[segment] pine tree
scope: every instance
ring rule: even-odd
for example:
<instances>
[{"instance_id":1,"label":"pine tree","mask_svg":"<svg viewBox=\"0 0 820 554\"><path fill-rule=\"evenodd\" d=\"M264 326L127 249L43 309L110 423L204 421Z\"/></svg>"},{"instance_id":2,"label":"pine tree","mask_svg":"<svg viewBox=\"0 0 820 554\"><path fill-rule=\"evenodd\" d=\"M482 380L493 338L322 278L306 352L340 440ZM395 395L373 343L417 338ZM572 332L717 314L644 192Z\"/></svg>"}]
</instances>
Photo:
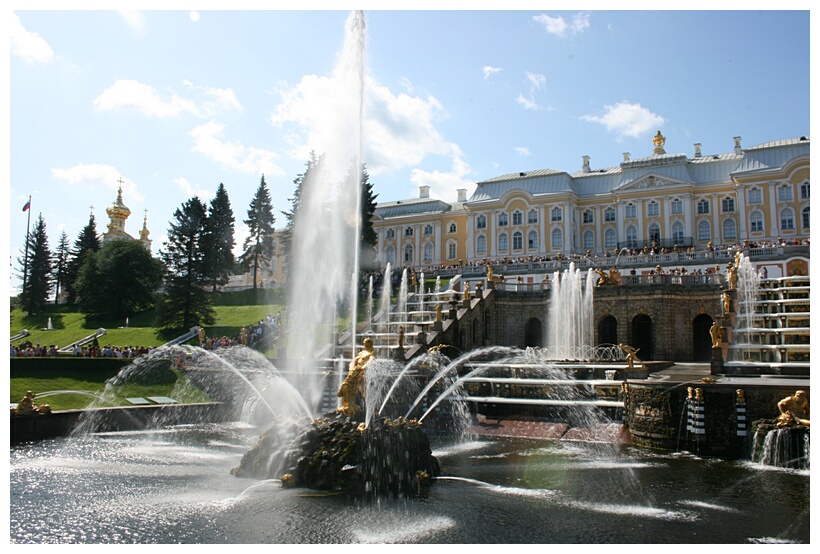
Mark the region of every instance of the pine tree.
<instances>
[{"instance_id":1,"label":"pine tree","mask_svg":"<svg viewBox=\"0 0 820 554\"><path fill-rule=\"evenodd\" d=\"M158 321L161 327L172 329L188 329L194 325L211 324L215 321L215 314L206 289L209 283L207 271L206 254L206 230L207 208L197 196L183 203L175 212L167 234L168 239L164 244L165 250L160 252L169 272L163 297L158 312Z\"/></svg>"},{"instance_id":2,"label":"pine tree","mask_svg":"<svg viewBox=\"0 0 820 554\"><path fill-rule=\"evenodd\" d=\"M248 211L248 219L244 220L249 229L249 235L244 242L245 258L248 264L248 258L252 259L253 269L253 289L257 289L257 276L260 263L267 262L271 259L273 252L274 225L275 221L270 195L263 174L259 186L250 204Z\"/></svg>"},{"instance_id":3,"label":"pine tree","mask_svg":"<svg viewBox=\"0 0 820 554\"><path fill-rule=\"evenodd\" d=\"M67 235L64 230L60 236L59 243L56 250L53 262L55 292L54 303L58 305L61 288L65 291L65 286L67 274L67 267L71 254L71 246Z\"/></svg>"},{"instance_id":4,"label":"pine tree","mask_svg":"<svg viewBox=\"0 0 820 554\"><path fill-rule=\"evenodd\" d=\"M49 248L45 222L43 217L40 213L33 230L27 238L28 255L19 259L25 275L25 283L21 295L21 303L24 309L30 314L36 314L44 308L49 298L52 286L52 255Z\"/></svg>"},{"instance_id":5,"label":"pine tree","mask_svg":"<svg viewBox=\"0 0 820 554\"><path fill-rule=\"evenodd\" d=\"M373 186L369 181L369 176L365 164L362 164L360 186L361 186L360 207L361 218L360 241L360 268L363 270L371 270L376 268L376 251L378 236L373 225L373 218L376 208L376 199L378 195L373 193Z\"/></svg>"},{"instance_id":6,"label":"pine tree","mask_svg":"<svg viewBox=\"0 0 820 554\"><path fill-rule=\"evenodd\" d=\"M77 298L77 294L74 283L77 278L86 254L90 252L98 252L101 246L100 240L97 234L94 214L90 214L88 223L81 231L76 240L69 260L66 267L66 272L64 284L67 295L66 303L70 304L74 304Z\"/></svg>"},{"instance_id":7,"label":"pine tree","mask_svg":"<svg viewBox=\"0 0 820 554\"><path fill-rule=\"evenodd\" d=\"M233 248L235 244L234 233L234 225L235 219L224 184L220 183L215 195L210 204L207 225L208 254L206 258L208 265L208 275L213 291L226 283L235 263L233 252Z\"/></svg>"}]
</instances>

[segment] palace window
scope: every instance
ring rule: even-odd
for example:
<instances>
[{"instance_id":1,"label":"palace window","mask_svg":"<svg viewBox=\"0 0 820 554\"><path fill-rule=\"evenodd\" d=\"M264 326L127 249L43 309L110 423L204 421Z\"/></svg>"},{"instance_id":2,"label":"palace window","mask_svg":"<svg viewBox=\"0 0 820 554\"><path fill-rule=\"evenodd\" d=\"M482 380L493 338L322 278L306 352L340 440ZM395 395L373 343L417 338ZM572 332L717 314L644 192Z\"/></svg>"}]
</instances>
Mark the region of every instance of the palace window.
<instances>
[{"instance_id":1,"label":"palace window","mask_svg":"<svg viewBox=\"0 0 820 554\"><path fill-rule=\"evenodd\" d=\"M660 244L660 227L657 223L653 223L648 227L649 237L650 241L654 241L658 244Z\"/></svg>"},{"instance_id":2,"label":"palace window","mask_svg":"<svg viewBox=\"0 0 820 554\"><path fill-rule=\"evenodd\" d=\"M594 223L594 213L590 210L584 210L582 220L584 224L589 224Z\"/></svg>"},{"instance_id":3,"label":"palace window","mask_svg":"<svg viewBox=\"0 0 820 554\"><path fill-rule=\"evenodd\" d=\"M520 231L516 231L513 235L513 250L519 250L523 249L523 235Z\"/></svg>"},{"instance_id":4,"label":"palace window","mask_svg":"<svg viewBox=\"0 0 820 554\"><path fill-rule=\"evenodd\" d=\"M486 216L482 215L479 215L476 219L476 228L479 229L485 229L487 225L487 220Z\"/></svg>"},{"instance_id":5,"label":"palace window","mask_svg":"<svg viewBox=\"0 0 820 554\"><path fill-rule=\"evenodd\" d=\"M604 218L605 222L615 222L616 220L616 211L614 208L610 207L605 210L604 214Z\"/></svg>"},{"instance_id":6,"label":"palace window","mask_svg":"<svg viewBox=\"0 0 820 554\"><path fill-rule=\"evenodd\" d=\"M388 229L385 234L387 240L388 239L394 239L395 237L395 230L393 229Z\"/></svg>"},{"instance_id":7,"label":"palace window","mask_svg":"<svg viewBox=\"0 0 820 554\"><path fill-rule=\"evenodd\" d=\"M410 245L406 245L404 251L404 262L408 263L412 263L413 261L413 247Z\"/></svg>"},{"instance_id":8,"label":"palace window","mask_svg":"<svg viewBox=\"0 0 820 554\"><path fill-rule=\"evenodd\" d=\"M426 243L424 246L424 262L428 262L432 261L433 257L433 245L430 243Z\"/></svg>"},{"instance_id":9,"label":"palace window","mask_svg":"<svg viewBox=\"0 0 820 554\"><path fill-rule=\"evenodd\" d=\"M610 228L606 230L605 235L605 248L615 248L617 245L616 239L616 235L615 230Z\"/></svg>"},{"instance_id":10,"label":"palace window","mask_svg":"<svg viewBox=\"0 0 820 554\"><path fill-rule=\"evenodd\" d=\"M630 225L626 230L626 239L627 247L632 248L637 248L637 229L634 225Z\"/></svg>"},{"instance_id":11,"label":"palace window","mask_svg":"<svg viewBox=\"0 0 820 554\"><path fill-rule=\"evenodd\" d=\"M778 189L778 200L782 202L793 201L793 193L791 185L787 184L782 184Z\"/></svg>"},{"instance_id":12,"label":"palace window","mask_svg":"<svg viewBox=\"0 0 820 554\"><path fill-rule=\"evenodd\" d=\"M702 199L697 202L697 214L710 214L710 201L706 199Z\"/></svg>"},{"instance_id":13,"label":"palace window","mask_svg":"<svg viewBox=\"0 0 820 554\"><path fill-rule=\"evenodd\" d=\"M498 225L501 226L507 226L509 221L508 214L505 212L503 212L498 214Z\"/></svg>"},{"instance_id":14,"label":"palace window","mask_svg":"<svg viewBox=\"0 0 820 554\"><path fill-rule=\"evenodd\" d=\"M810 209L809 207L805 207L802 211L802 225L804 230L806 230L810 228Z\"/></svg>"},{"instance_id":15,"label":"palace window","mask_svg":"<svg viewBox=\"0 0 820 554\"><path fill-rule=\"evenodd\" d=\"M528 235L528 250L537 250L539 247L539 242L538 233L535 231L530 231Z\"/></svg>"},{"instance_id":16,"label":"palace window","mask_svg":"<svg viewBox=\"0 0 820 554\"><path fill-rule=\"evenodd\" d=\"M476 244L477 254L481 255L486 254L487 250L487 241L486 236L482 235L477 238Z\"/></svg>"},{"instance_id":17,"label":"palace window","mask_svg":"<svg viewBox=\"0 0 820 554\"><path fill-rule=\"evenodd\" d=\"M522 225L523 221L523 213L517 210L513 212L512 217L513 221L513 225Z\"/></svg>"},{"instance_id":18,"label":"palace window","mask_svg":"<svg viewBox=\"0 0 820 554\"><path fill-rule=\"evenodd\" d=\"M432 235L433 233L433 226L428 224L424 228L423 234L426 235Z\"/></svg>"},{"instance_id":19,"label":"palace window","mask_svg":"<svg viewBox=\"0 0 820 554\"><path fill-rule=\"evenodd\" d=\"M563 235L561 230L556 228L552 232L552 249L559 249L563 248Z\"/></svg>"},{"instance_id":20,"label":"palace window","mask_svg":"<svg viewBox=\"0 0 820 554\"><path fill-rule=\"evenodd\" d=\"M499 250L502 251L507 251L509 246L508 243L508 235L505 233L500 234L498 240Z\"/></svg>"},{"instance_id":21,"label":"palace window","mask_svg":"<svg viewBox=\"0 0 820 554\"><path fill-rule=\"evenodd\" d=\"M762 190L758 188L751 188L748 192L748 202L752 204L762 203Z\"/></svg>"},{"instance_id":22,"label":"palace window","mask_svg":"<svg viewBox=\"0 0 820 554\"><path fill-rule=\"evenodd\" d=\"M452 222L451 222L448 227L448 233L456 233L457 231L457 227L456 223Z\"/></svg>"},{"instance_id":23,"label":"palace window","mask_svg":"<svg viewBox=\"0 0 820 554\"><path fill-rule=\"evenodd\" d=\"M750 215L750 230L753 232L764 232L764 219L762 213L758 211L753 211Z\"/></svg>"},{"instance_id":24,"label":"palace window","mask_svg":"<svg viewBox=\"0 0 820 554\"><path fill-rule=\"evenodd\" d=\"M682 243L684 238L684 225L679 221L675 221L672 226L672 236L674 244Z\"/></svg>"},{"instance_id":25,"label":"palace window","mask_svg":"<svg viewBox=\"0 0 820 554\"><path fill-rule=\"evenodd\" d=\"M656 201L652 200L647 206L647 212L648 216L652 217L653 216L659 216L660 214L659 205Z\"/></svg>"},{"instance_id":26,"label":"palace window","mask_svg":"<svg viewBox=\"0 0 820 554\"><path fill-rule=\"evenodd\" d=\"M625 210L625 217L628 218L636 218L637 216L637 208L635 204L630 203L626 205Z\"/></svg>"},{"instance_id":27,"label":"palace window","mask_svg":"<svg viewBox=\"0 0 820 554\"><path fill-rule=\"evenodd\" d=\"M803 199L809 199L810 197L810 184L807 182L800 184L800 198Z\"/></svg>"},{"instance_id":28,"label":"palace window","mask_svg":"<svg viewBox=\"0 0 820 554\"><path fill-rule=\"evenodd\" d=\"M449 260L453 260L456 258L457 254L457 243L453 241L449 241L447 247L447 256Z\"/></svg>"},{"instance_id":29,"label":"palace window","mask_svg":"<svg viewBox=\"0 0 820 554\"><path fill-rule=\"evenodd\" d=\"M781 211L780 218L780 226L781 230L794 230L794 214L793 210L787 208Z\"/></svg>"},{"instance_id":30,"label":"palace window","mask_svg":"<svg viewBox=\"0 0 820 554\"><path fill-rule=\"evenodd\" d=\"M722 199L722 211L726 213L735 212L735 203L733 198L727 197Z\"/></svg>"},{"instance_id":31,"label":"palace window","mask_svg":"<svg viewBox=\"0 0 820 554\"><path fill-rule=\"evenodd\" d=\"M707 241L711 240L711 228L709 222L706 220L701 220L698 225L698 241Z\"/></svg>"},{"instance_id":32,"label":"palace window","mask_svg":"<svg viewBox=\"0 0 820 554\"><path fill-rule=\"evenodd\" d=\"M395 263L395 250L396 249L391 246L386 249L385 256L385 262L391 264L391 265Z\"/></svg>"},{"instance_id":33,"label":"palace window","mask_svg":"<svg viewBox=\"0 0 820 554\"><path fill-rule=\"evenodd\" d=\"M556 222L562 221L562 212L563 214L562 208L558 207L554 207L551 211L551 221Z\"/></svg>"},{"instance_id":34,"label":"palace window","mask_svg":"<svg viewBox=\"0 0 820 554\"><path fill-rule=\"evenodd\" d=\"M538 223L538 211L535 209L531 209L528 213L528 221L527 219L528 224L534 224Z\"/></svg>"},{"instance_id":35,"label":"palace window","mask_svg":"<svg viewBox=\"0 0 820 554\"><path fill-rule=\"evenodd\" d=\"M736 224L734 219L728 218L723 222L723 240L735 240L737 237L736 228Z\"/></svg>"},{"instance_id":36,"label":"palace window","mask_svg":"<svg viewBox=\"0 0 820 554\"><path fill-rule=\"evenodd\" d=\"M412 237L414 233L413 227L406 227L405 229L404 236L407 237Z\"/></svg>"},{"instance_id":37,"label":"palace window","mask_svg":"<svg viewBox=\"0 0 820 554\"><path fill-rule=\"evenodd\" d=\"M587 230L584 234L583 239L583 249L594 249L594 234L591 230Z\"/></svg>"},{"instance_id":38,"label":"palace window","mask_svg":"<svg viewBox=\"0 0 820 554\"><path fill-rule=\"evenodd\" d=\"M676 198L671 201L671 213L674 214L682 214L683 212L683 204L681 200L677 198Z\"/></svg>"}]
</instances>

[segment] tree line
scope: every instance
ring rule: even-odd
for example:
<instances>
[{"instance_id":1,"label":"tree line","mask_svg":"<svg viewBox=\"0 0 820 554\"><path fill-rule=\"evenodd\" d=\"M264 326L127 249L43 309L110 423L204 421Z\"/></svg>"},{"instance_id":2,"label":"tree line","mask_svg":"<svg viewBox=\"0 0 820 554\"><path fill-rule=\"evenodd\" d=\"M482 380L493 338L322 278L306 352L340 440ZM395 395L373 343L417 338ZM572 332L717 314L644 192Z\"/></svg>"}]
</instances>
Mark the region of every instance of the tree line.
<instances>
[{"instance_id":1,"label":"tree line","mask_svg":"<svg viewBox=\"0 0 820 554\"><path fill-rule=\"evenodd\" d=\"M122 319L140 311L156 308L157 326L165 329L182 330L197 325L210 325L216 320L211 295L229 281L229 275L252 270L253 288L257 288L259 268L270 263L274 254L275 216L270 194L263 174L243 221L250 231L243 244L243 254L238 262L234 257L235 237L235 219L226 188L221 182L208 206L196 196L185 201L175 211L169 224L167 238L157 258L137 240L113 240L102 244L93 213L72 245L65 231L61 233L57 247L52 251L49 245L45 220L41 212L26 238L26 254L18 259L23 286L17 301L28 314L39 314L50 304L58 304L63 296L65 304L75 305L88 319ZM375 261L376 234L372 225L376 196L363 163L360 168L361 204L361 269L370 269ZM286 274L291 253L292 229L299 210L302 187L323 170L324 158L312 152L303 172L294 179L295 188L289 211L281 211L287 220L281 238L285 257L283 270ZM345 178L348 184L355 171Z\"/></svg>"}]
</instances>

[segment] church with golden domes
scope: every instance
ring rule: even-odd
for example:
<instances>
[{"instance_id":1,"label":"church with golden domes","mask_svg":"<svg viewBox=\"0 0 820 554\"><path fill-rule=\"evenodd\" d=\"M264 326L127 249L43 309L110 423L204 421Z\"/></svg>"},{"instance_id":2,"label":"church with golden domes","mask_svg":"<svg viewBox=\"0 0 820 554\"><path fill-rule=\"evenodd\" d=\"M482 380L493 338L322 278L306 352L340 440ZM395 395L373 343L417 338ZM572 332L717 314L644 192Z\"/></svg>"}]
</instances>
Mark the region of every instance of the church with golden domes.
<instances>
[{"instance_id":1,"label":"church with golden domes","mask_svg":"<svg viewBox=\"0 0 820 554\"><path fill-rule=\"evenodd\" d=\"M150 233L147 227L147 209L142 228L139 232L139 240L125 232L125 223L127 219L131 214L131 210L124 204L122 196L122 181L120 181L117 198L106 210L110 220L107 226L107 231L101 235L101 245L116 240L138 240L150 253L152 240L148 238Z\"/></svg>"}]
</instances>

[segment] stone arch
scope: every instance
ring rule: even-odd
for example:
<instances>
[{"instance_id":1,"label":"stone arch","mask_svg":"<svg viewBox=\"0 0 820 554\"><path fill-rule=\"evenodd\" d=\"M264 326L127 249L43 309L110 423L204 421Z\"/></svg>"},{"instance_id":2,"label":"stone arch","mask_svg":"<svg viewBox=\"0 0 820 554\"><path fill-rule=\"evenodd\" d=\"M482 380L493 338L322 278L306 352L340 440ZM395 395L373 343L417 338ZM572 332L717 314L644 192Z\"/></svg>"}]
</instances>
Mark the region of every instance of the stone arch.
<instances>
[{"instance_id":1,"label":"stone arch","mask_svg":"<svg viewBox=\"0 0 820 554\"><path fill-rule=\"evenodd\" d=\"M714 321L712 317L707 314L699 314L692 322L692 360L696 362L705 362L711 360L712 348L710 329Z\"/></svg>"},{"instance_id":2,"label":"stone arch","mask_svg":"<svg viewBox=\"0 0 820 554\"><path fill-rule=\"evenodd\" d=\"M537 317L531 317L526 321L524 330L525 340L525 347L539 347L543 346L543 340L544 340L542 323Z\"/></svg>"},{"instance_id":3,"label":"stone arch","mask_svg":"<svg viewBox=\"0 0 820 554\"><path fill-rule=\"evenodd\" d=\"M654 359L653 331L653 323L651 317L646 314L638 314L632 319L630 345L639 350L637 356L642 360L646 361Z\"/></svg>"},{"instance_id":4,"label":"stone arch","mask_svg":"<svg viewBox=\"0 0 820 554\"><path fill-rule=\"evenodd\" d=\"M615 345L619 344L617 330L618 332L618 326L617 319L612 315L606 315L599 320L598 325L598 337L597 344L611 344Z\"/></svg>"}]
</instances>

